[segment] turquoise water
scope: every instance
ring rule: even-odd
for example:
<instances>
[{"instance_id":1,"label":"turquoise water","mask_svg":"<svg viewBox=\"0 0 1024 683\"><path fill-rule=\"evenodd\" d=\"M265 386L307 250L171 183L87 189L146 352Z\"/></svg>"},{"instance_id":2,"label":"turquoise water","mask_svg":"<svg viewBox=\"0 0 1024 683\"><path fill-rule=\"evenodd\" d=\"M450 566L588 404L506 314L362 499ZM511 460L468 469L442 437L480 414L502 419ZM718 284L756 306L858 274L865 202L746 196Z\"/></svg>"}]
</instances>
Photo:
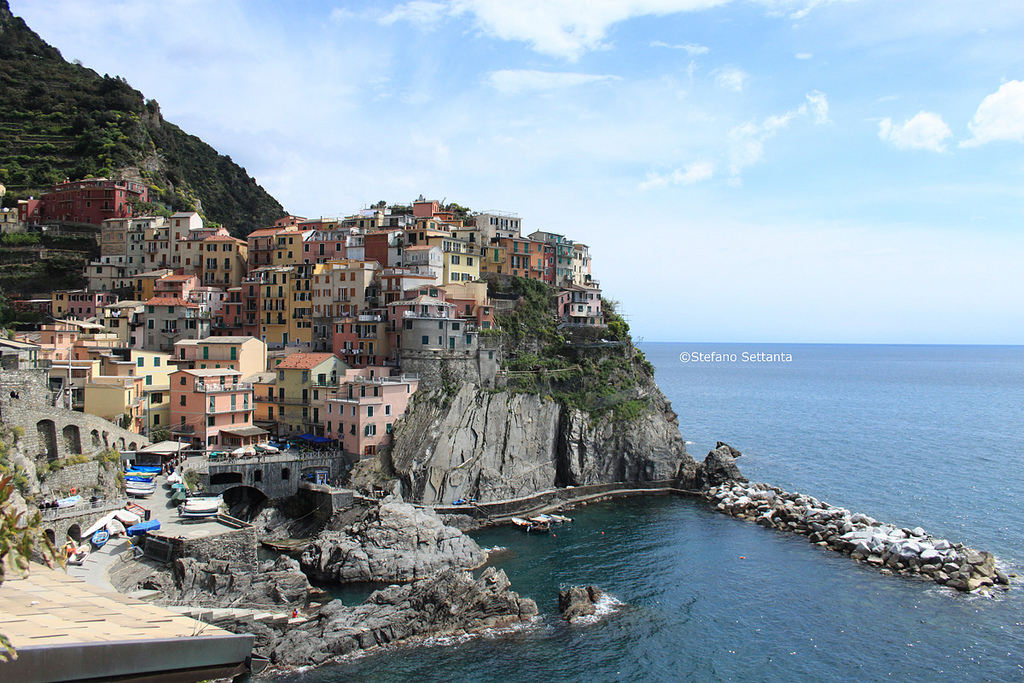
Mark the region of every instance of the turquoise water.
<instances>
[{"instance_id":1,"label":"turquoise water","mask_svg":"<svg viewBox=\"0 0 1024 683\"><path fill-rule=\"evenodd\" d=\"M519 592L536 599L543 615L537 624L524 631L396 649L284 677L288 681L556 681L681 680L685 681L1024 680L1024 630L1019 589L998 598L966 597L924 582L884 576L807 542L712 512L697 500L649 497L592 506L575 511L576 521L547 536L528 535L506 527L477 534L481 545L508 547L494 558ZM783 346L646 344L644 350L657 367L659 384L673 402L692 453L699 458L720 439L745 452L739 463L748 477L806 493L890 521L923 526L931 532L996 552L1013 572L1024 555L1020 536L1024 400L1024 347ZM556 617L558 587L590 583L601 587L622 603L595 624L569 627ZM792 354L792 363L680 363L680 352L740 353L744 350Z\"/></svg>"}]
</instances>

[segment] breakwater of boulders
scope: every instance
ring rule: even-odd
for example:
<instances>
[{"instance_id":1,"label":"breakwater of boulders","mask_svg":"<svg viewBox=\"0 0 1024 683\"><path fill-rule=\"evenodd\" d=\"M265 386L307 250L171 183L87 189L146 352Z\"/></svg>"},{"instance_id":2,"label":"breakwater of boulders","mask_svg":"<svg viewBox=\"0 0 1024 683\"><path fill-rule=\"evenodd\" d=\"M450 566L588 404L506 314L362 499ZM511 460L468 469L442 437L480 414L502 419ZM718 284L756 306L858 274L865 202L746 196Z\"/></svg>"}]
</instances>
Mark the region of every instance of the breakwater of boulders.
<instances>
[{"instance_id":1,"label":"breakwater of boulders","mask_svg":"<svg viewBox=\"0 0 1024 683\"><path fill-rule=\"evenodd\" d=\"M705 494L710 503L720 512L755 522L765 527L806 536L811 543L850 555L851 559L879 568L882 573L915 576L964 592L983 592L1010 586L1010 577L996 566L996 559L992 554L928 535L923 528L903 528L877 521L869 516L833 506L806 495L788 492L767 484L730 481L707 489Z\"/></svg>"}]
</instances>

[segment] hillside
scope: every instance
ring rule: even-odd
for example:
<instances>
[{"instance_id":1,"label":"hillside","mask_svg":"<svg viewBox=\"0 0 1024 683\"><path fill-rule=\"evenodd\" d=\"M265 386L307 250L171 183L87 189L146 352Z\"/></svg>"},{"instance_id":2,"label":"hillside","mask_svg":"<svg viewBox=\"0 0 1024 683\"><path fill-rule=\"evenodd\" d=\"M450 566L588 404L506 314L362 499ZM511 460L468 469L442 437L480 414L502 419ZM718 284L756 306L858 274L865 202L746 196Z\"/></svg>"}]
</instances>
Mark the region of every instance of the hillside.
<instances>
[{"instance_id":1,"label":"hillside","mask_svg":"<svg viewBox=\"0 0 1024 683\"><path fill-rule=\"evenodd\" d=\"M7 0L0 0L0 137L0 182L8 188L4 206L13 206L17 199L35 194L56 181L89 177L123 177L148 183L152 199L169 205L175 210L198 210L210 221L221 223L238 236L268 225L285 213L281 205L239 166L196 137L165 121L155 100L148 100L122 78L99 74L83 66L65 61L58 50L47 44L19 18L12 15Z\"/></svg>"}]
</instances>

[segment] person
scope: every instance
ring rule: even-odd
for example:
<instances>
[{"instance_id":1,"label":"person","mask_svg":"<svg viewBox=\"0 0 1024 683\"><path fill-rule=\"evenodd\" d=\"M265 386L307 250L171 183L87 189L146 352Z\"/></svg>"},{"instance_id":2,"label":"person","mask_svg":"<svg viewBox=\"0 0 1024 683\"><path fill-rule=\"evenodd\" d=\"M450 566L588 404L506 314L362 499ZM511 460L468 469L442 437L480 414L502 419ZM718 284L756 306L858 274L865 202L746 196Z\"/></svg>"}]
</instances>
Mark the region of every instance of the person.
<instances>
[{"instance_id":1,"label":"person","mask_svg":"<svg viewBox=\"0 0 1024 683\"><path fill-rule=\"evenodd\" d=\"M298 616L297 608L293 608L292 618L297 618Z\"/></svg>"}]
</instances>

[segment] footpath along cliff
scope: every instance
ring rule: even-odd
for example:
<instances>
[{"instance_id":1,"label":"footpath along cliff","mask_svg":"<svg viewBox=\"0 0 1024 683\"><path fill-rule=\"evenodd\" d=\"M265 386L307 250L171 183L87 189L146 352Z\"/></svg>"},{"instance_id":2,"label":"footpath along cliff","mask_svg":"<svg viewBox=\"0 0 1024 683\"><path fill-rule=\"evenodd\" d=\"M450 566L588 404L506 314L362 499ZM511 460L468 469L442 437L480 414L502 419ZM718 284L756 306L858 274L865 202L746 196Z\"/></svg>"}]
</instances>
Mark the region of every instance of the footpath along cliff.
<instances>
[{"instance_id":1,"label":"footpath along cliff","mask_svg":"<svg viewBox=\"0 0 1024 683\"><path fill-rule=\"evenodd\" d=\"M608 301L604 303L606 324L582 329L558 326L551 289L540 283L516 278L491 279L491 291L518 296L515 308L497 316L501 331L492 333L489 340L499 352L500 370L495 381L486 383L463 377L458 381L423 382L408 413L396 426L393 446L375 461L360 463L352 479L356 487L399 480L403 499L429 505L447 505L458 499L493 501L520 497L555 488L614 482L678 481L679 487L690 488L698 482L698 466L687 453L675 412L654 381L653 367L633 344L626 324Z\"/></svg>"}]
</instances>

